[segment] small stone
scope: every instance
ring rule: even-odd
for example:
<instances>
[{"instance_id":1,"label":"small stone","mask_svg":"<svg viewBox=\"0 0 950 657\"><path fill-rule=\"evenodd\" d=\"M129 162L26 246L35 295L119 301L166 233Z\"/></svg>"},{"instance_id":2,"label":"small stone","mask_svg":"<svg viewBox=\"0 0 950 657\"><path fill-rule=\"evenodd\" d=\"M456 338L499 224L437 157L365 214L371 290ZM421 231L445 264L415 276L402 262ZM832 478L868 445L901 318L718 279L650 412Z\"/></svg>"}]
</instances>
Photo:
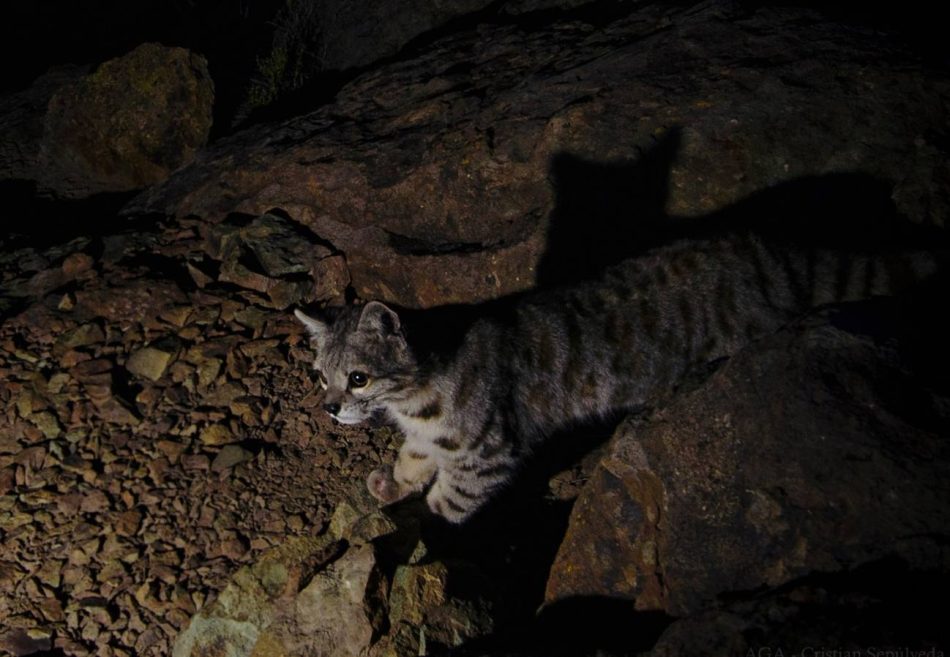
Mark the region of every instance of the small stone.
<instances>
[{"instance_id":1,"label":"small stone","mask_svg":"<svg viewBox=\"0 0 950 657\"><path fill-rule=\"evenodd\" d=\"M102 567L96 576L96 580L101 583L108 582L119 582L127 575L125 566L121 561L115 560L108 560Z\"/></svg>"},{"instance_id":2,"label":"small stone","mask_svg":"<svg viewBox=\"0 0 950 657\"><path fill-rule=\"evenodd\" d=\"M60 586L62 579L61 575L64 562L59 560L51 559L47 559L36 573L37 576L42 583L54 589Z\"/></svg>"},{"instance_id":3,"label":"small stone","mask_svg":"<svg viewBox=\"0 0 950 657\"><path fill-rule=\"evenodd\" d=\"M46 438L51 439L57 438L62 432L62 428L56 416L46 410L42 412L32 414L29 418L30 422L34 424L43 434Z\"/></svg>"},{"instance_id":4,"label":"small stone","mask_svg":"<svg viewBox=\"0 0 950 657\"><path fill-rule=\"evenodd\" d=\"M444 605L448 597L446 591L448 571L445 565L439 562L434 562L430 564L410 566L402 565L397 568L393 576L392 590L390 596L390 623L395 625L403 621L417 626L425 620L427 611Z\"/></svg>"},{"instance_id":5,"label":"small stone","mask_svg":"<svg viewBox=\"0 0 950 657\"><path fill-rule=\"evenodd\" d=\"M218 445L226 445L235 442L236 438L228 427L222 424L214 424L203 428L199 434L199 438L202 444L211 446Z\"/></svg>"},{"instance_id":6,"label":"small stone","mask_svg":"<svg viewBox=\"0 0 950 657\"><path fill-rule=\"evenodd\" d=\"M22 418L29 418L34 411L38 411L42 409L42 400L37 396L33 390L27 389L23 389L17 398L15 404L18 414Z\"/></svg>"},{"instance_id":7,"label":"small stone","mask_svg":"<svg viewBox=\"0 0 950 657\"><path fill-rule=\"evenodd\" d=\"M134 352L133 352L126 363L126 369L130 372L139 376L155 381L161 378L167 368L175 356L171 353L151 347L144 347Z\"/></svg>"},{"instance_id":8,"label":"small stone","mask_svg":"<svg viewBox=\"0 0 950 657\"><path fill-rule=\"evenodd\" d=\"M54 355L59 356L72 349L101 343L105 341L105 335L102 329L98 324L92 323L88 323L79 326L72 330L65 333L58 338L53 350Z\"/></svg>"},{"instance_id":9,"label":"small stone","mask_svg":"<svg viewBox=\"0 0 950 657\"><path fill-rule=\"evenodd\" d=\"M182 306L175 306L166 310L158 315L163 320L179 328L185 327L194 309L190 306L180 305Z\"/></svg>"},{"instance_id":10,"label":"small stone","mask_svg":"<svg viewBox=\"0 0 950 657\"><path fill-rule=\"evenodd\" d=\"M15 472L14 468L10 467L5 468L0 468L0 496L6 495L13 491L16 485Z\"/></svg>"},{"instance_id":11,"label":"small stone","mask_svg":"<svg viewBox=\"0 0 950 657\"><path fill-rule=\"evenodd\" d=\"M155 446L168 458L169 462L174 463L177 461L179 456L185 448L184 444L178 442L166 440L158 440Z\"/></svg>"},{"instance_id":12,"label":"small stone","mask_svg":"<svg viewBox=\"0 0 950 657\"><path fill-rule=\"evenodd\" d=\"M176 361L170 367L168 371L173 382L177 384L182 384L188 389L193 392L194 387L193 376L196 368L182 361Z\"/></svg>"},{"instance_id":13,"label":"small stone","mask_svg":"<svg viewBox=\"0 0 950 657\"><path fill-rule=\"evenodd\" d=\"M29 491L24 493L19 496L19 500L24 504L31 507L44 506L53 502L56 495L54 492L46 490L39 490L35 491Z\"/></svg>"},{"instance_id":14,"label":"small stone","mask_svg":"<svg viewBox=\"0 0 950 657\"><path fill-rule=\"evenodd\" d=\"M236 399L229 405L229 409L234 416L239 418L243 424L250 426L259 426L261 422L261 410L259 400L253 397L241 397Z\"/></svg>"},{"instance_id":15,"label":"small stone","mask_svg":"<svg viewBox=\"0 0 950 657\"><path fill-rule=\"evenodd\" d=\"M316 300L327 300L339 298L343 295L350 282L350 278L345 259L342 255L333 255L321 259L314 265L312 273L315 282L314 289L314 296Z\"/></svg>"},{"instance_id":16,"label":"small stone","mask_svg":"<svg viewBox=\"0 0 950 657\"><path fill-rule=\"evenodd\" d=\"M229 322L235 319L238 312L242 312L245 307L244 304L239 301L232 299L225 299L221 304L219 317L224 322Z\"/></svg>"},{"instance_id":17,"label":"small stone","mask_svg":"<svg viewBox=\"0 0 950 657\"><path fill-rule=\"evenodd\" d=\"M157 387L149 386L144 388L136 395L135 400L136 403L149 409L154 408L162 398L162 390Z\"/></svg>"},{"instance_id":18,"label":"small stone","mask_svg":"<svg viewBox=\"0 0 950 657\"><path fill-rule=\"evenodd\" d=\"M149 582L144 582L136 589L134 593L134 597L140 606L146 606L146 601L150 595L150 591L151 587Z\"/></svg>"},{"instance_id":19,"label":"small stone","mask_svg":"<svg viewBox=\"0 0 950 657\"><path fill-rule=\"evenodd\" d=\"M88 565L90 561L89 557L84 551L79 548L73 548L69 553L68 558L70 565L76 567L82 567ZM70 584L74 577L80 578L85 574L75 568L69 568L64 571L64 577L65 583Z\"/></svg>"},{"instance_id":20,"label":"small stone","mask_svg":"<svg viewBox=\"0 0 950 657\"><path fill-rule=\"evenodd\" d=\"M13 353L14 356L19 359L30 364L35 364L39 362L40 358L34 353L24 349L16 348Z\"/></svg>"},{"instance_id":21,"label":"small stone","mask_svg":"<svg viewBox=\"0 0 950 657\"><path fill-rule=\"evenodd\" d=\"M307 281L287 281L281 280L268 289L267 293L273 307L280 310L284 310L290 306L306 300L307 295L312 289L312 284Z\"/></svg>"},{"instance_id":22,"label":"small stone","mask_svg":"<svg viewBox=\"0 0 950 657\"><path fill-rule=\"evenodd\" d=\"M44 619L52 623L61 623L66 619L63 611L62 604L58 599L51 597L44 599L37 604Z\"/></svg>"},{"instance_id":23,"label":"small stone","mask_svg":"<svg viewBox=\"0 0 950 657\"><path fill-rule=\"evenodd\" d=\"M209 295L201 295L204 297L199 299L197 303L206 303L206 305L195 308L190 320L192 324L203 326L211 325L215 323L221 314L221 310L216 304L221 301Z\"/></svg>"},{"instance_id":24,"label":"small stone","mask_svg":"<svg viewBox=\"0 0 950 657\"><path fill-rule=\"evenodd\" d=\"M257 566L257 575L261 584L268 596L275 598L279 596L284 590L289 578L289 574L286 565L278 561L264 561Z\"/></svg>"},{"instance_id":25,"label":"small stone","mask_svg":"<svg viewBox=\"0 0 950 657\"><path fill-rule=\"evenodd\" d=\"M221 472L238 464L252 459L254 455L249 451L237 445L226 445L216 456L214 460L211 464L211 469L217 472Z\"/></svg>"},{"instance_id":26,"label":"small stone","mask_svg":"<svg viewBox=\"0 0 950 657\"><path fill-rule=\"evenodd\" d=\"M46 459L47 451L43 445L35 445L32 447L28 447L14 452L13 462L22 465L26 465L34 470L38 470L43 467L43 463Z\"/></svg>"},{"instance_id":27,"label":"small stone","mask_svg":"<svg viewBox=\"0 0 950 657\"><path fill-rule=\"evenodd\" d=\"M78 512L83 500L83 494L76 492L71 492L60 496L57 500L57 509L59 513L66 515L70 515Z\"/></svg>"},{"instance_id":28,"label":"small stone","mask_svg":"<svg viewBox=\"0 0 950 657\"><path fill-rule=\"evenodd\" d=\"M227 407L236 399L244 395L244 389L239 385L232 382L226 382L222 379L217 386L211 391L204 395L202 402L208 406Z\"/></svg>"},{"instance_id":29,"label":"small stone","mask_svg":"<svg viewBox=\"0 0 950 657\"><path fill-rule=\"evenodd\" d=\"M181 459L182 467L188 470L208 470L209 466L209 460L207 456L198 454L184 454L180 457Z\"/></svg>"},{"instance_id":30,"label":"small stone","mask_svg":"<svg viewBox=\"0 0 950 657\"><path fill-rule=\"evenodd\" d=\"M212 552L212 556L223 556L234 561L240 560L247 552L247 544L239 538L235 537L234 538L224 539L217 543Z\"/></svg>"},{"instance_id":31,"label":"small stone","mask_svg":"<svg viewBox=\"0 0 950 657\"><path fill-rule=\"evenodd\" d=\"M223 365L223 360L216 358L207 358L197 365L198 384L199 388L208 388L215 380L218 376Z\"/></svg>"},{"instance_id":32,"label":"small stone","mask_svg":"<svg viewBox=\"0 0 950 657\"><path fill-rule=\"evenodd\" d=\"M109 424L124 426L135 426L140 424L141 420L137 415L122 402L116 398L111 396L98 402L94 401L97 405L97 414Z\"/></svg>"},{"instance_id":33,"label":"small stone","mask_svg":"<svg viewBox=\"0 0 950 657\"><path fill-rule=\"evenodd\" d=\"M222 265L218 278L220 282L232 283L241 287L263 293L265 293L278 282L278 280L253 271L245 267L235 260L231 260Z\"/></svg>"},{"instance_id":34,"label":"small stone","mask_svg":"<svg viewBox=\"0 0 950 657\"><path fill-rule=\"evenodd\" d=\"M74 277L92 268L94 261L92 257L84 253L73 253L66 257L62 264L62 270L67 276Z\"/></svg>"},{"instance_id":35,"label":"small stone","mask_svg":"<svg viewBox=\"0 0 950 657\"><path fill-rule=\"evenodd\" d=\"M298 514L292 514L287 519L287 525L289 529L293 532L298 533L304 529L305 525L304 519Z\"/></svg>"},{"instance_id":36,"label":"small stone","mask_svg":"<svg viewBox=\"0 0 950 657\"><path fill-rule=\"evenodd\" d=\"M206 274L190 262L186 264L186 269L198 288L202 289L214 280L212 277Z\"/></svg>"},{"instance_id":37,"label":"small stone","mask_svg":"<svg viewBox=\"0 0 950 657\"><path fill-rule=\"evenodd\" d=\"M109 499L103 491L96 489L91 489L85 494L80 503L80 511L87 513L96 513L108 510L110 503Z\"/></svg>"},{"instance_id":38,"label":"small stone","mask_svg":"<svg viewBox=\"0 0 950 657\"><path fill-rule=\"evenodd\" d=\"M239 380L243 379L249 372L250 366L248 359L241 354L238 350L233 350L227 354L226 361L226 371L228 376L234 379Z\"/></svg>"},{"instance_id":39,"label":"small stone","mask_svg":"<svg viewBox=\"0 0 950 657\"><path fill-rule=\"evenodd\" d=\"M170 462L165 458L157 458L149 461L146 465L151 479L157 484L162 484L165 478L165 474L170 466Z\"/></svg>"},{"instance_id":40,"label":"small stone","mask_svg":"<svg viewBox=\"0 0 950 657\"><path fill-rule=\"evenodd\" d=\"M331 518L328 534L338 539L345 539L352 543L362 543L371 541L379 537L393 533L397 528L394 522L379 509L378 503L369 493L365 486L359 486L352 490L349 496L339 502Z\"/></svg>"},{"instance_id":41,"label":"small stone","mask_svg":"<svg viewBox=\"0 0 950 657\"><path fill-rule=\"evenodd\" d=\"M195 341L202 335L203 331L199 326L189 325L179 330L178 334L180 338L186 341Z\"/></svg>"},{"instance_id":42,"label":"small stone","mask_svg":"<svg viewBox=\"0 0 950 657\"><path fill-rule=\"evenodd\" d=\"M241 345L240 349L242 353L250 358L262 358L272 354L280 343L279 339L271 338L269 339L261 339L249 341Z\"/></svg>"},{"instance_id":43,"label":"small stone","mask_svg":"<svg viewBox=\"0 0 950 657\"><path fill-rule=\"evenodd\" d=\"M60 366L67 369L71 368L82 362L88 361L92 358L90 354L72 349L63 354L60 358L59 361Z\"/></svg>"},{"instance_id":44,"label":"small stone","mask_svg":"<svg viewBox=\"0 0 950 657\"><path fill-rule=\"evenodd\" d=\"M181 563L181 559L178 553L174 550L165 550L167 551L157 552L152 555L151 562L156 564L160 564L170 566L176 566Z\"/></svg>"},{"instance_id":45,"label":"small stone","mask_svg":"<svg viewBox=\"0 0 950 657\"><path fill-rule=\"evenodd\" d=\"M99 637L101 632L100 626L96 623L90 620L82 627L81 636L84 640L91 643L95 643Z\"/></svg>"},{"instance_id":46,"label":"small stone","mask_svg":"<svg viewBox=\"0 0 950 657\"><path fill-rule=\"evenodd\" d=\"M329 249L308 238L299 226L292 221L273 214L263 214L239 231L240 237L252 252L263 270L268 276L276 278L290 274L305 274L310 268L310 262L315 258L330 254Z\"/></svg>"},{"instance_id":47,"label":"small stone","mask_svg":"<svg viewBox=\"0 0 950 657\"><path fill-rule=\"evenodd\" d=\"M76 302L75 295L71 292L63 295L58 304L57 307L60 310L67 311L71 310L75 308Z\"/></svg>"},{"instance_id":48,"label":"small stone","mask_svg":"<svg viewBox=\"0 0 950 657\"><path fill-rule=\"evenodd\" d=\"M122 536L131 536L135 534L140 526L142 521L142 515L139 511L133 510L128 510L120 514L115 524L116 533Z\"/></svg>"},{"instance_id":49,"label":"small stone","mask_svg":"<svg viewBox=\"0 0 950 657\"><path fill-rule=\"evenodd\" d=\"M111 375L103 379L100 379L101 375L110 373L113 367L113 363L108 359L102 358L82 362L70 369L70 374L78 381L85 383L90 382L95 383L106 382L111 386Z\"/></svg>"},{"instance_id":50,"label":"small stone","mask_svg":"<svg viewBox=\"0 0 950 657\"><path fill-rule=\"evenodd\" d=\"M234 313L234 319L239 323L249 328L256 329L262 329L269 314L257 307L250 306Z\"/></svg>"}]
</instances>

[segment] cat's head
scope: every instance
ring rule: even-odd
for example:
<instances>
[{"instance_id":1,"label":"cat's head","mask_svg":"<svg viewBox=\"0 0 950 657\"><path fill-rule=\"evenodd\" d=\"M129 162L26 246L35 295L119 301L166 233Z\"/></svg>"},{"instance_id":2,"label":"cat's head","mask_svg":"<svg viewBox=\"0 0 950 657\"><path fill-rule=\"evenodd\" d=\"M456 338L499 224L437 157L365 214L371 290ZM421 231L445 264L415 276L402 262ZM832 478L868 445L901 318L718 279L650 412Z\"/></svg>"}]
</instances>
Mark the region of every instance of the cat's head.
<instances>
[{"instance_id":1,"label":"cat's head","mask_svg":"<svg viewBox=\"0 0 950 657\"><path fill-rule=\"evenodd\" d=\"M416 377L416 362L405 340L398 315L381 302L370 302L363 306L344 309L333 321L311 317L298 310L294 314L306 327L316 354L314 363L321 385L326 392L322 407L335 419L343 424L358 424L385 409L387 404L405 398Z\"/></svg>"}]
</instances>

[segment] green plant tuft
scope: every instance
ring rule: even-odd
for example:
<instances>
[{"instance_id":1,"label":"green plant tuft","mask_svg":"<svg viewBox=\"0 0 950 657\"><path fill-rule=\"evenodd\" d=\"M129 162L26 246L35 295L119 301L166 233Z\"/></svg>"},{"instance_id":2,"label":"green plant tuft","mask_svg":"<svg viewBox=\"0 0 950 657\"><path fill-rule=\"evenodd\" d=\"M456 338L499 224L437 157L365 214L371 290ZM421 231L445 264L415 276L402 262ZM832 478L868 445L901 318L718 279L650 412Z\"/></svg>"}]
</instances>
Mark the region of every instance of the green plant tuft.
<instances>
[{"instance_id":1,"label":"green plant tuft","mask_svg":"<svg viewBox=\"0 0 950 657\"><path fill-rule=\"evenodd\" d=\"M251 110L267 106L289 93L299 89L320 70L321 59L319 55L322 39L315 0L286 0L285 4L274 19L274 30L271 49L265 56L257 59L257 72L250 84L246 102Z\"/></svg>"}]
</instances>

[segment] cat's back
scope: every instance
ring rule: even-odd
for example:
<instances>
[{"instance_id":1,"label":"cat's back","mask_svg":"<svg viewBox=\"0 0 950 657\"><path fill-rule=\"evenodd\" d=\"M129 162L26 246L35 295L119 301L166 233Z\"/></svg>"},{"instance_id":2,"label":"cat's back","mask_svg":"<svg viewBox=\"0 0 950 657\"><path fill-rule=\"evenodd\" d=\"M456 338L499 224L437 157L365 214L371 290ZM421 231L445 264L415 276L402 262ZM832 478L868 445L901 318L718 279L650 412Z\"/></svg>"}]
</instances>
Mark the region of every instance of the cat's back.
<instances>
[{"instance_id":1,"label":"cat's back","mask_svg":"<svg viewBox=\"0 0 950 657\"><path fill-rule=\"evenodd\" d=\"M522 413L547 429L568 419L648 404L671 389L691 367L731 354L762 333L776 330L792 318L818 304L889 293L926 272L927 254L858 254L770 242L755 235L736 235L721 239L681 241L628 260L606 270L598 279L525 297L498 330L497 349L505 377L513 381L514 396Z\"/></svg>"}]
</instances>

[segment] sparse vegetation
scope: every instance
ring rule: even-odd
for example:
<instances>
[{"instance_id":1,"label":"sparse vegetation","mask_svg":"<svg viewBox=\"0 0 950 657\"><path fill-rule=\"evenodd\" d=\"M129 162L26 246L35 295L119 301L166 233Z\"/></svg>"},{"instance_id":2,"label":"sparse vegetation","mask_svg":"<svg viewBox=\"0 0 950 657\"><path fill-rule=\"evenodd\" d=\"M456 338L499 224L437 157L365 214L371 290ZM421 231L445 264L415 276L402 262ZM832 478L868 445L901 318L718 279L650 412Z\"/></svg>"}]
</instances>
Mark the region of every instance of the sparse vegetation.
<instances>
[{"instance_id":1,"label":"sparse vegetation","mask_svg":"<svg viewBox=\"0 0 950 657\"><path fill-rule=\"evenodd\" d=\"M247 104L250 110L267 106L286 94L299 89L319 70L321 33L315 0L288 0L275 18L272 45L268 53L257 60L257 73L251 82L247 97Z\"/></svg>"}]
</instances>

